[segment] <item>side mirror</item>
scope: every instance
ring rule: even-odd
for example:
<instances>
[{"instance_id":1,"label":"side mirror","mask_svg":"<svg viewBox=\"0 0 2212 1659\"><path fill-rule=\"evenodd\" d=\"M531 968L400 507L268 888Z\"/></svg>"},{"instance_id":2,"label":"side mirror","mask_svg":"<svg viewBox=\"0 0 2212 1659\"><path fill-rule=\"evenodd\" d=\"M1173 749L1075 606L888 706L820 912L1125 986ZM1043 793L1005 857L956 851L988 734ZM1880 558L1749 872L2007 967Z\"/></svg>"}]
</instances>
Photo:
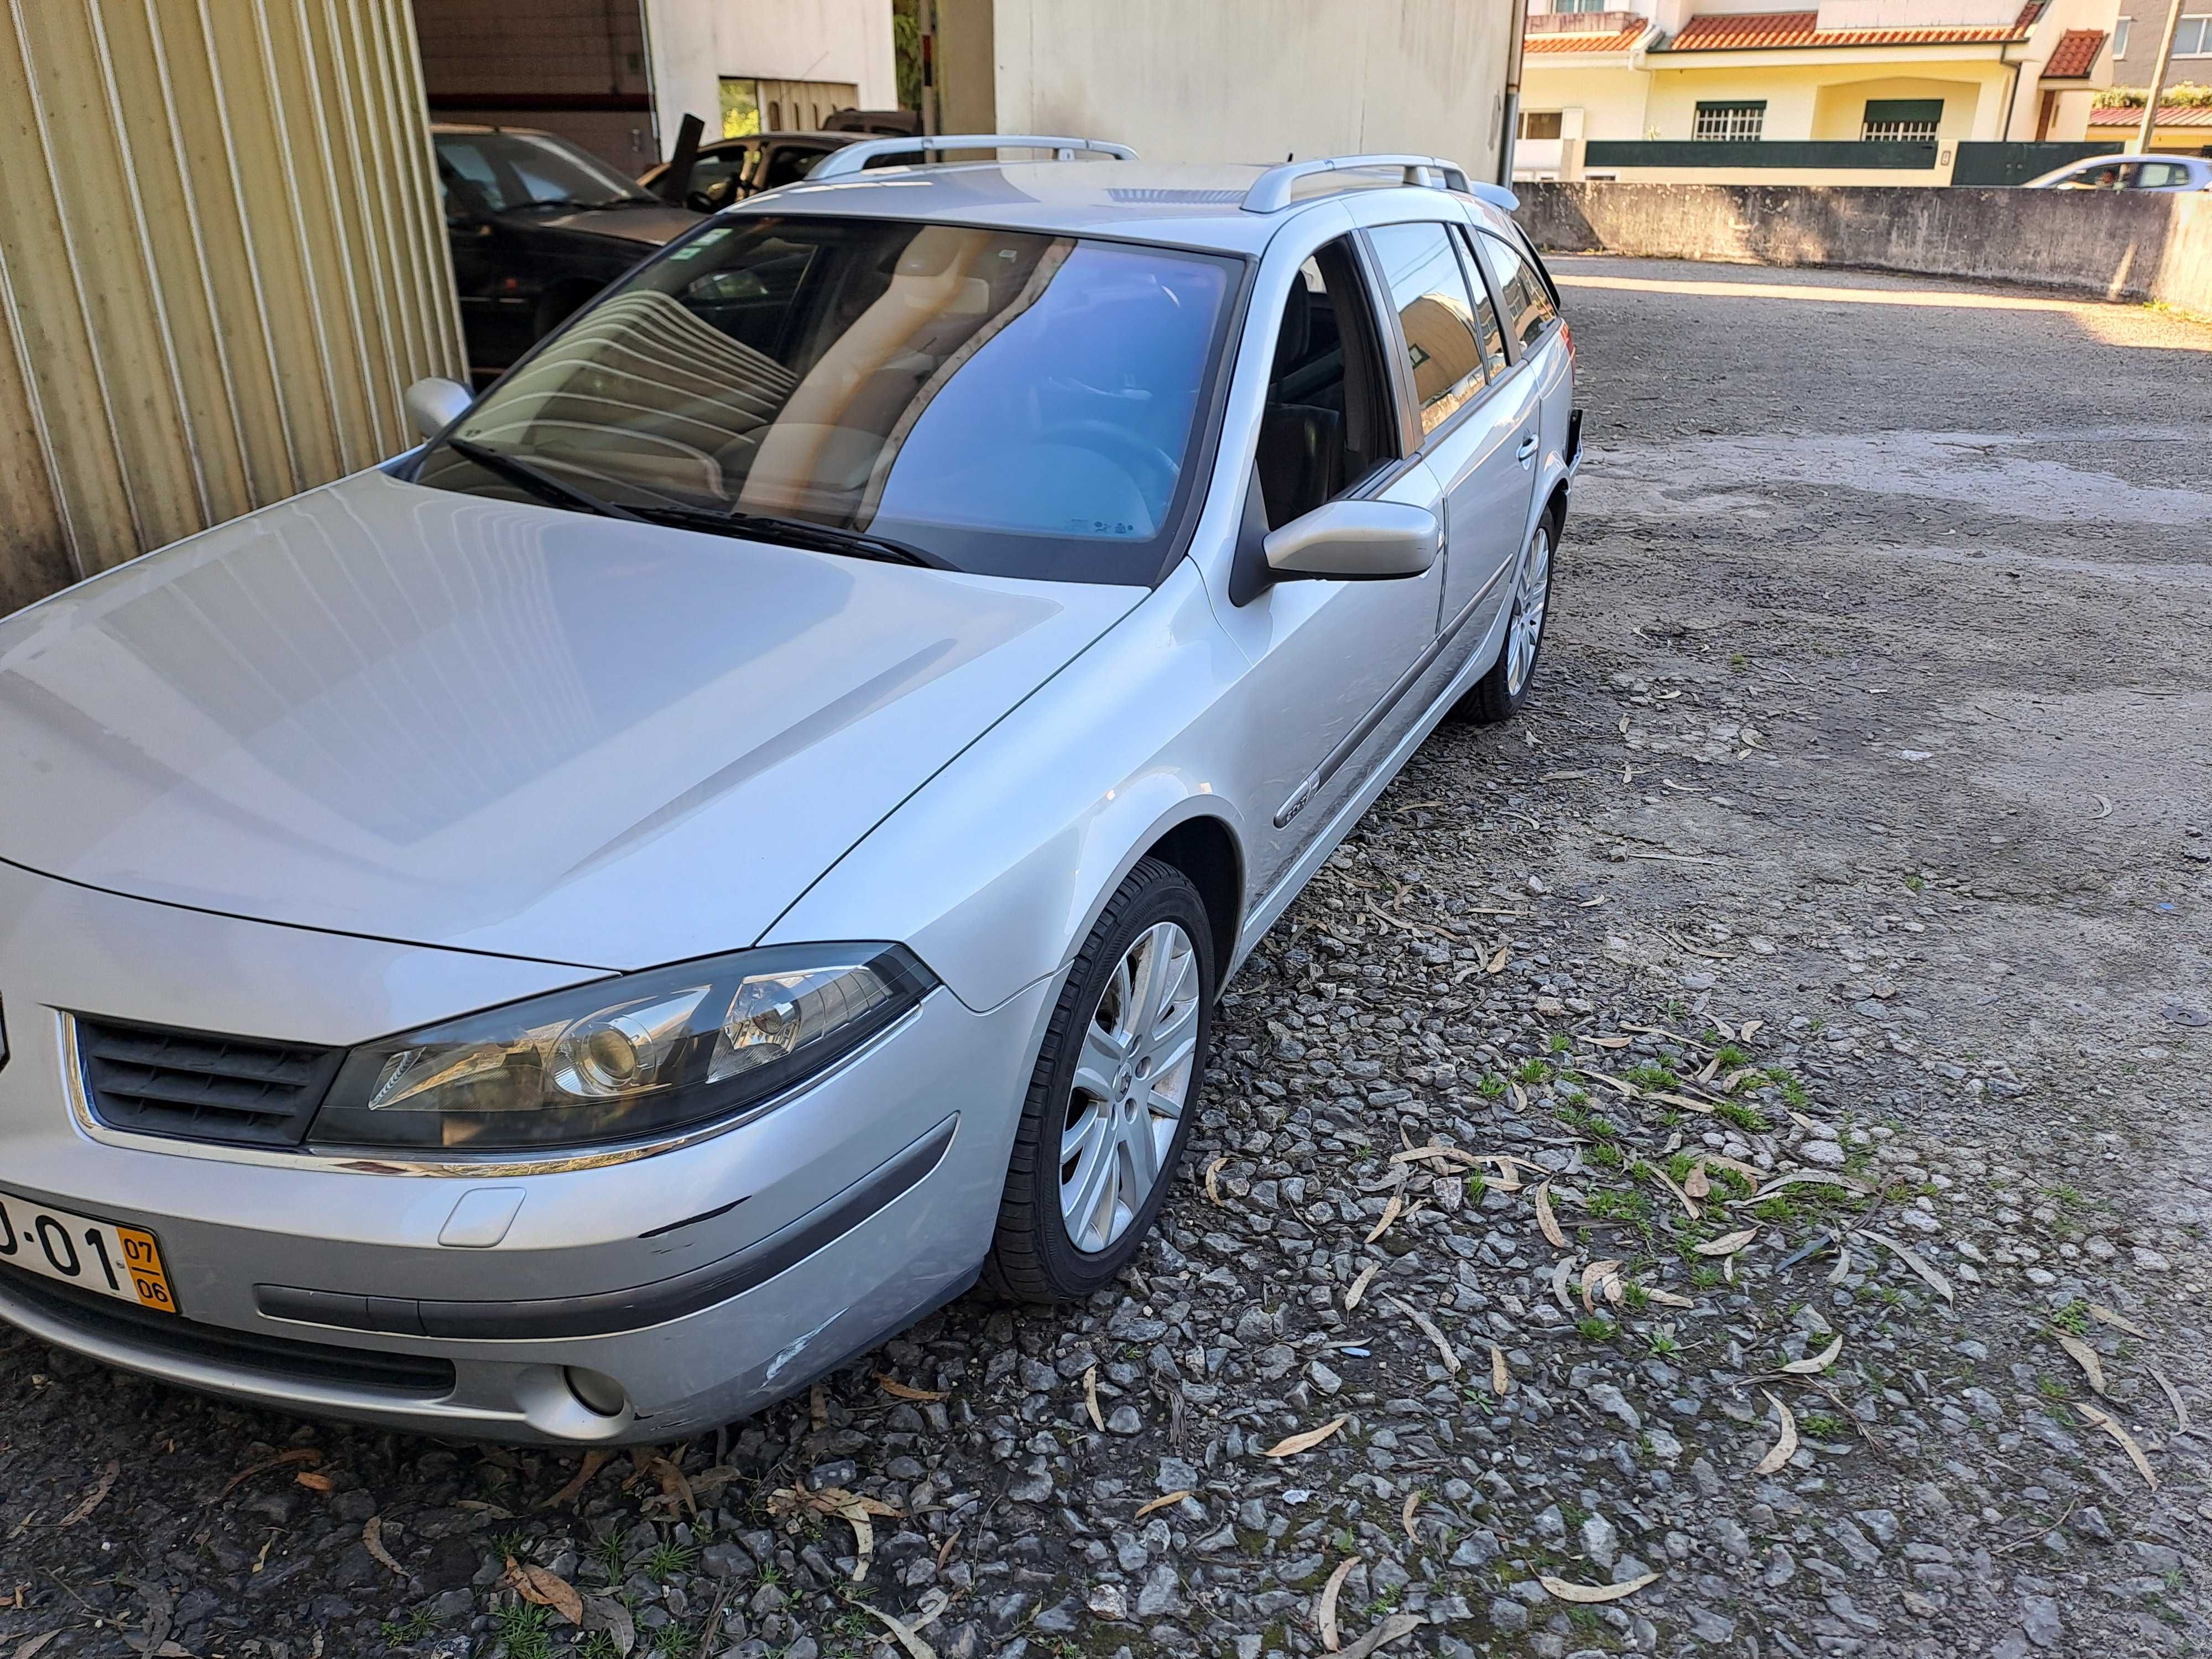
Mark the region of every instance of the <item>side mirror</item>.
<instances>
[{"instance_id":1,"label":"side mirror","mask_svg":"<svg viewBox=\"0 0 2212 1659\"><path fill-rule=\"evenodd\" d=\"M1349 500L1329 502L1268 533L1262 545L1267 563L1275 579L1379 580L1419 576L1431 568L1440 550L1443 532L1435 514L1421 507L1390 502Z\"/></svg>"},{"instance_id":2,"label":"side mirror","mask_svg":"<svg viewBox=\"0 0 2212 1659\"><path fill-rule=\"evenodd\" d=\"M419 379L407 388L403 398L404 410L413 428L425 439L434 439L464 413L474 400L471 391L452 380L438 377Z\"/></svg>"}]
</instances>

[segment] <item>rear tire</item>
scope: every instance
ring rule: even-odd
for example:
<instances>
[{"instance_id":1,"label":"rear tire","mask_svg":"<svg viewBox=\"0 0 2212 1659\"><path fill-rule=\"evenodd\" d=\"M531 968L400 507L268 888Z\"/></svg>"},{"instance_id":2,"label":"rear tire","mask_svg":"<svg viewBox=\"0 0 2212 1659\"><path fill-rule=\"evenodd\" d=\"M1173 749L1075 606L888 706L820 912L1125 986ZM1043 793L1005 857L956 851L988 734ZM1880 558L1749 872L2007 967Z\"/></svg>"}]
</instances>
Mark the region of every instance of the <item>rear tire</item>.
<instances>
[{"instance_id":1,"label":"rear tire","mask_svg":"<svg viewBox=\"0 0 2212 1659\"><path fill-rule=\"evenodd\" d=\"M1218 971L1205 903L1194 886L1179 870L1149 857L1140 861L1118 888L1079 953L1054 1010L1026 1096L984 1282L1000 1295L1042 1305L1086 1297L1109 1285L1136 1255L1167 1197L1188 1136L1207 1057Z\"/></svg>"},{"instance_id":2,"label":"rear tire","mask_svg":"<svg viewBox=\"0 0 2212 1659\"><path fill-rule=\"evenodd\" d=\"M1532 534L1517 574L1504 641L1490 670L1466 693L1451 711L1454 719L1477 724L1497 724L1510 719L1525 705L1534 681L1545 632L1551 617L1556 522L1548 512Z\"/></svg>"}]
</instances>

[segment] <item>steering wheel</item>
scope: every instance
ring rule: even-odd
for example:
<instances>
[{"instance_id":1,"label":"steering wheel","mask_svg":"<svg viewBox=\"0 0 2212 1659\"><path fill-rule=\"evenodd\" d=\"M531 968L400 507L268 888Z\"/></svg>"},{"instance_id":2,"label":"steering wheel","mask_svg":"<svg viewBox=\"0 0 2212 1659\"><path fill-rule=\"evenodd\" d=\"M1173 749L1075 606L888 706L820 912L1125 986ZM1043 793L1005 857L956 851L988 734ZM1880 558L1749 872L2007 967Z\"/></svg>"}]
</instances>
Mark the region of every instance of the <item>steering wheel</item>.
<instances>
[{"instance_id":1,"label":"steering wheel","mask_svg":"<svg viewBox=\"0 0 2212 1659\"><path fill-rule=\"evenodd\" d=\"M1105 452L1138 478L1139 486L1149 501L1164 507L1171 499L1182 470L1178 463L1158 447L1115 423L1093 417L1058 422L1038 434L1040 442L1066 441L1075 447ZM1147 489L1146 480L1158 487Z\"/></svg>"}]
</instances>

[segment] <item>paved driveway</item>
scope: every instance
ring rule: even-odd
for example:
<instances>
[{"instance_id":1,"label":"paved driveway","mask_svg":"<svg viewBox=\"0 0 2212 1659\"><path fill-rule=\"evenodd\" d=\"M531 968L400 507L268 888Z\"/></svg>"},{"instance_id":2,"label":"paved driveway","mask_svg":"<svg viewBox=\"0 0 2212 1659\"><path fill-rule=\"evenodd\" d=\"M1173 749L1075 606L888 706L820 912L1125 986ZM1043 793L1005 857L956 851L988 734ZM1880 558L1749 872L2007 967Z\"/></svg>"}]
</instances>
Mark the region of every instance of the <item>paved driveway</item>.
<instances>
[{"instance_id":1,"label":"paved driveway","mask_svg":"<svg viewBox=\"0 0 2212 1659\"><path fill-rule=\"evenodd\" d=\"M446 1445L228 1409L0 1337L0 1654L81 1654L659 1653L1158 1654L2143 1654L2205 1651L2212 1090L2212 329L2150 313L1852 275L1563 259L1595 444L1575 507L1537 711L1507 730L1443 729L1287 917L1230 999L1193 1158L1163 1238L1121 1293L1050 1319L966 1301L789 1406L719 1437L606 1462ZM862 1554L844 1493L873 1499Z\"/></svg>"}]
</instances>

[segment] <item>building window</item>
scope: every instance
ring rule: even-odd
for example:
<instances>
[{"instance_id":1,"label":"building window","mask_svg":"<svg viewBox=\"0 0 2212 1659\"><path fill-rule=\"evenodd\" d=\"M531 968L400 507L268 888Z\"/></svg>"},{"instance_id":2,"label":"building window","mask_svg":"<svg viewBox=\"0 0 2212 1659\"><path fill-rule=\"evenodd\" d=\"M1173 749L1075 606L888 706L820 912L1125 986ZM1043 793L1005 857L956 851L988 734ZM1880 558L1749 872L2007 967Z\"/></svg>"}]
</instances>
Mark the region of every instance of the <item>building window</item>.
<instances>
[{"instance_id":1,"label":"building window","mask_svg":"<svg viewBox=\"0 0 2212 1659\"><path fill-rule=\"evenodd\" d=\"M1562 137L1563 118L1560 112L1524 112L1521 118L1521 137L1527 140L1540 141L1557 141Z\"/></svg>"},{"instance_id":2,"label":"building window","mask_svg":"<svg viewBox=\"0 0 2212 1659\"><path fill-rule=\"evenodd\" d=\"M1558 13L1597 13L1610 9L1617 3L1617 0L1553 0L1553 10Z\"/></svg>"},{"instance_id":3,"label":"building window","mask_svg":"<svg viewBox=\"0 0 2212 1659\"><path fill-rule=\"evenodd\" d=\"M759 83L755 80L723 77L720 82L721 124L721 137L747 137L758 134L762 130Z\"/></svg>"},{"instance_id":4,"label":"building window","mask_svg":"<svg viewBox=\"0 0 2212 1659\"><path fill-rule=\"evenodd\" d=\"M2116 19L2112 36L2112 56L2116 60L2125 58L2127 52L2132 19L2129 16L2121 16Z\"/></svg>"},{"instance_id":5,"label":"building window","mask_svg":"<svg viewBox=\"0 0 2212 1659\"><path fill-rule=\"evenodd\" d=\"M1943 107L1942 100L1869 100L1865 106L1862 138L1869 142L1933 142L1936 138Z\"/></svg>"},{"instance_id":6,"label":"building window","mask_svg":"<svg viewBox=\"0 0 2212 1659\"><path fill-rule=\"evenodd\" d=\"M2176 58L2212 56L2212 14L2185 15L2180 18L2175 34L2172 55Z\"/></svg>"},{"instance_id":7,"label":"building window","mask_svg":"<svg viewBox=\"0 0 2212 1659\"><path fill-rule=\"evenodd\" d=\"M1757 141L1762 138L1765 100L1720 102L1699 101L1696 106L1692 138L1703 141Z\"/></svg>"}]
</instances>

